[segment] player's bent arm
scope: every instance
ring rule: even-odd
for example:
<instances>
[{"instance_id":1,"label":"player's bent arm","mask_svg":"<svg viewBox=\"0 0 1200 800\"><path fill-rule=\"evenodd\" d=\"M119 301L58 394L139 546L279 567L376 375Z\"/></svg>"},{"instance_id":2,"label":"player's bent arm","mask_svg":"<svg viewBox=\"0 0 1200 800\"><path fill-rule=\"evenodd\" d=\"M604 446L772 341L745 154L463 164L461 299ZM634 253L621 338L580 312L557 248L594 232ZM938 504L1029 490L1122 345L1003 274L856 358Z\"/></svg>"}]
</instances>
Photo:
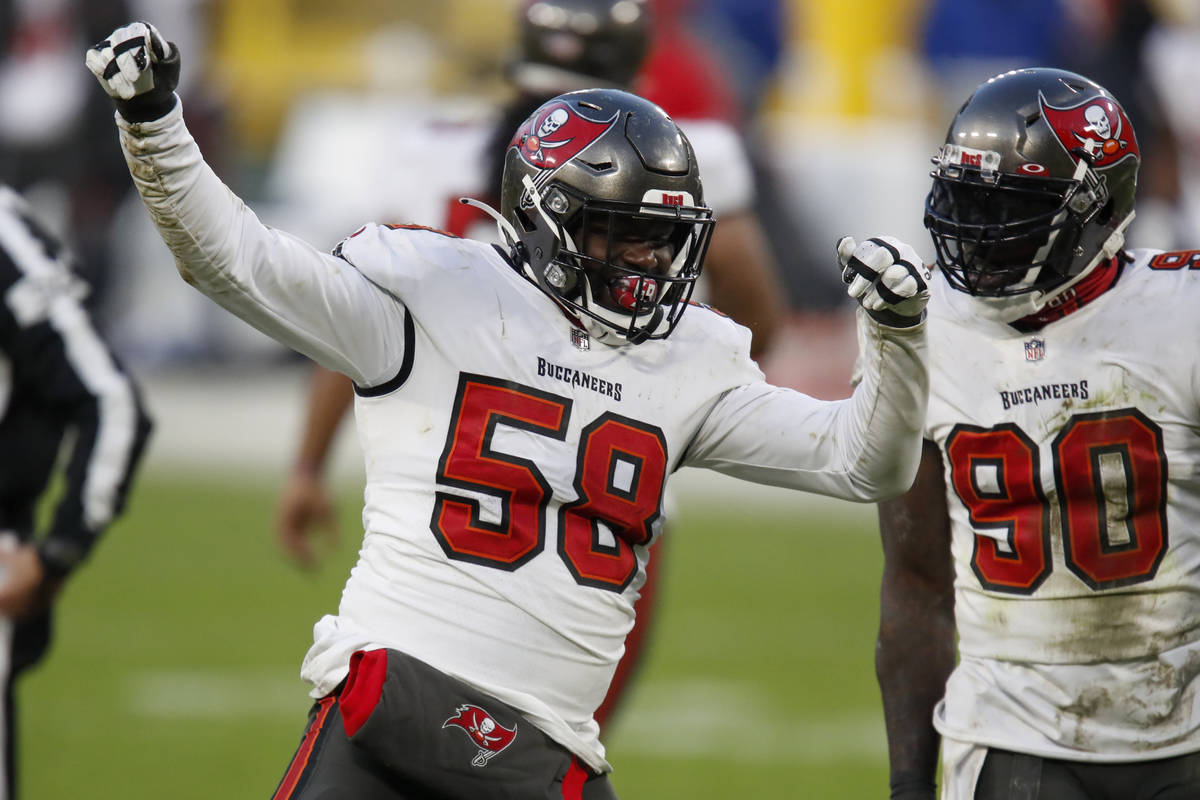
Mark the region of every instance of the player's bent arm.
<instances>
[{"instance_id":1,"label":"player's bent arm","mask_svg":"<svg viewBox=\"0 0 1200 800\"><path fill-rule=\"evenodd\" d=\"M327 462L332 443L342 421L353 403L353 384L346 376L318 365L313 366L301 442L294 463L294 469L317 474L322 473Z\"/></svg>"},{"instance_id":2,"label":"player's bent arm","mask_svg":"<svg viewBox=\"0 0 1200 800\"><path fill-rule=\"evenodd\" d=\"M324 531L328 540L334 543L338 537L338 527L332 499L325 481L325 469L333 441L343 419L352 402L353 388L350 380L342 374L314 365L301 441L292 468L280 497L276 511L275 530L282 551L303 566L314 566L317 559L311 540L319 531Z\"/></svg>"},{"instance_id":3,"label":"player's bent arm","mask_svg":"<svg viewBox=\"0 0 1200 800\"><path fill-rule=\"evenodd\" d=\"M954 574L942 463L937 445L926 440L914 486L906 494L878 505L884 561L880 601L880 619L875 658L888 738L890 773L894 799L933 800L939 738L933 724L934 707L943 695L945 684L955 665Z\"/></svg>"},{"instance_id":4,"label":"player's bent arm","mask_svg":"<svg viewBox=\"0 0 1200 800\"><path fill-rule=\"evenodd\" d=\"M850 397L839 401L821 401L792 390L761 383L748 384L726 392L706 418L684 457L684 465L709 468L751 481L797 489L850 500L869 502L896 496L910 488L920 459L922 425L928 397L928 378L924 322L901 330L880 325L860 313L860 360L863 376Z\"/></svg>"},{"instance_id":5,"label":"player's bent arm","mask_svg":"<svg viewBox=\"0 0 1200 800\"><path fill-rule=\"evenodd\" d=\"M165 117L135 124L117 115L121 144L136 187L185 280L230 311L273 338L328 367L345 373L362 386L376 385L393 377L403 360L403 314L398 300L374 286L345 260L321 252L297 237L264 226L250 209L213 174L184 124L181 105L178 101Z\"/></svg>"}]
</instances>

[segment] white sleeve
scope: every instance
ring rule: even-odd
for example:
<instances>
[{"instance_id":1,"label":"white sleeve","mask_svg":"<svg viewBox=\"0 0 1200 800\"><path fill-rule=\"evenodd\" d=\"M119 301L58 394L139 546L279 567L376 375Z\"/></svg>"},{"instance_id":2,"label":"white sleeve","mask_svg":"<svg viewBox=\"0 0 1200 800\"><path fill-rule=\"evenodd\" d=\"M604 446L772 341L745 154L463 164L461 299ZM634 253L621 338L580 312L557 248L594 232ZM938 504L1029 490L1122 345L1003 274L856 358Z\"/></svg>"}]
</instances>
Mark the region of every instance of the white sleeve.
<instances>
[{"instance_id":1,"label":"white sleeve","mask_svg":"<svg viewBox=\"0 0 1200 800\"><path fill-rule=\"evenodd\" d=\"M183 121L180 102L162 119L146 123L130 123L117 115L121 143L135 185L185 281L260 331L331 369L345 373L360 386L375 386L394 377L404 360L404 309L399 300L368 281L348 261L320 251L295 236L268 227L209 169Z\"/></svg>"},{"instance_id":2,"label":"white sleeve","mask_svg":"<svg viewBox=\"0 0 1200 800\"><path fill-rule=\"evenodd\" d=\"M755 482L803 490L854 501L876 501L900 494L910 487L919 464L923 423L928 397L928 373L925 361L925 323L903 330L881 327L859 311L859 326L862 378L849 399L823 402L798 392L761 383L745 385L724 394L707 417L684 457L684 466L703 467Z\"/></svg>"}]
</instances>

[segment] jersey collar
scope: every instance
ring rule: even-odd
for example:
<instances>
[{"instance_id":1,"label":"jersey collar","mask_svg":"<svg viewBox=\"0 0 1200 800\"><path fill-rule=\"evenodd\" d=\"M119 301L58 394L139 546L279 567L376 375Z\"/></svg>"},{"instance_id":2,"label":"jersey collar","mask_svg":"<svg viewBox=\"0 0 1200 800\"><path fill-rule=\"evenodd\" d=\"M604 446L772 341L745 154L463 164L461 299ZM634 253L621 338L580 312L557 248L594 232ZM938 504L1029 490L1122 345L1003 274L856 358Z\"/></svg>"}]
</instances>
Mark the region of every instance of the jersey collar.
<instances>
[{"instance_id":1,"label":"jersey collar","mask_svg":"<svg viewBox=\"0 0 1200 800\"><path fill-rule=\"evenodd\" d=\"M1041 329L1051 322L1062 318L1091 302L1115 285L1130 257L1123 251L1112 258L1107 265L1095 269L1093 273L1052 301L1050 305L1037 312L1010 323L1013 328L1023 333L1030 333Z\"/></svg>"}]
</instances>

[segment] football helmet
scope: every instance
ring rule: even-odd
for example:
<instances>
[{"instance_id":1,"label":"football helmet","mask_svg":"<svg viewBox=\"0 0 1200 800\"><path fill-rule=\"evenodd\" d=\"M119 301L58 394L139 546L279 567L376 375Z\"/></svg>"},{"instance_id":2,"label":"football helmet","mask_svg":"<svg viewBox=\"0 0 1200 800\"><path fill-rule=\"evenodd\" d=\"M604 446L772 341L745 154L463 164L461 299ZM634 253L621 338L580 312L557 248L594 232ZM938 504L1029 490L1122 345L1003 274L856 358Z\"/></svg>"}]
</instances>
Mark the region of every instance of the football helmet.
<instances>
[{"instance_id":1,"label":"football helmet","mask_svg":"<svg viewBox=\"0 0 1200 800\"><path fill-rule=\"evenodd\" d=\"M704 205L698 167L691 145L675 123L656 105L633 94L617 89L588 89L557 96L539 107L517 131L505 154L500 209L517 260L527 276L575 317L597 340L611 344L636 343L666 337L679 322L699 276L713 225L712 211Z\"/></svg>"},{"instance_id":2,"label":"football helmet","mask_svg":"<svg viewBox=\"0 0 1200 800\"><path fill-rule=\"evenodd\" d=\"M622 87L630 85L649 51L651 23L646 0L526 0L519 16L519 54L509 68L510 78L525 91L537 94L548 94L603 85Z\"/></svg>"},{"instance_id":3,"label":"football helmet","mask_svg":"<svg viewBox=\"0 0 1200 800\"><path fill-rule=\"evenodd\" d=\"M978 87L953 118L944 143L934 158L933 185L926 199L924 222L932 237L939 267L952 287L978 297L993 317L1009 323L1036 312L1122 249L1125 230L1134 217L1134 199L1140 155L1135 133L1122 107L1105 89L1083 76L1057 69L1029 68L999 74Z\"/></svg>"}]
</instances>

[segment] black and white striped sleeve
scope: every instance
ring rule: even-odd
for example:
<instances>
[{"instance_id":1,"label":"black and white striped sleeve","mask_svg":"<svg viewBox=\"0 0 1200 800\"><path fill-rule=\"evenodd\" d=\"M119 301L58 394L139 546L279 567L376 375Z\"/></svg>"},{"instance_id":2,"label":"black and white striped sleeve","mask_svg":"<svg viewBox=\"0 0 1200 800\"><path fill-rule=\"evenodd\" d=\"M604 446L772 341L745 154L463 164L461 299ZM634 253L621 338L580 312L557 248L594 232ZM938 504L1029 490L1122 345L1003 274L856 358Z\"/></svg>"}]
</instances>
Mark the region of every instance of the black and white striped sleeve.
<instances>
[{"instance_id":1,"label":"black and white striped sleeve","mask_svg":"<svg viewBox=\"0 0 1200 800\"><path fill-rule=\"evenodd\" d=\"M9 363L9 399L2 416L10 429L23 453L6 454L30 467L52 463L63 440L72 443L65 457L62 491L49 528L42 537L38 549L49 572L65 574L85 558L102 531L122 511L133 474L144 449L152 425L137 386L100 336L82 302L83 288L62 262L61 248L24 214L14 212L13 205L0 203L0 344ZM45 476L4 476L30 493L43 491Z\"/></svg>"}]
</instances>

